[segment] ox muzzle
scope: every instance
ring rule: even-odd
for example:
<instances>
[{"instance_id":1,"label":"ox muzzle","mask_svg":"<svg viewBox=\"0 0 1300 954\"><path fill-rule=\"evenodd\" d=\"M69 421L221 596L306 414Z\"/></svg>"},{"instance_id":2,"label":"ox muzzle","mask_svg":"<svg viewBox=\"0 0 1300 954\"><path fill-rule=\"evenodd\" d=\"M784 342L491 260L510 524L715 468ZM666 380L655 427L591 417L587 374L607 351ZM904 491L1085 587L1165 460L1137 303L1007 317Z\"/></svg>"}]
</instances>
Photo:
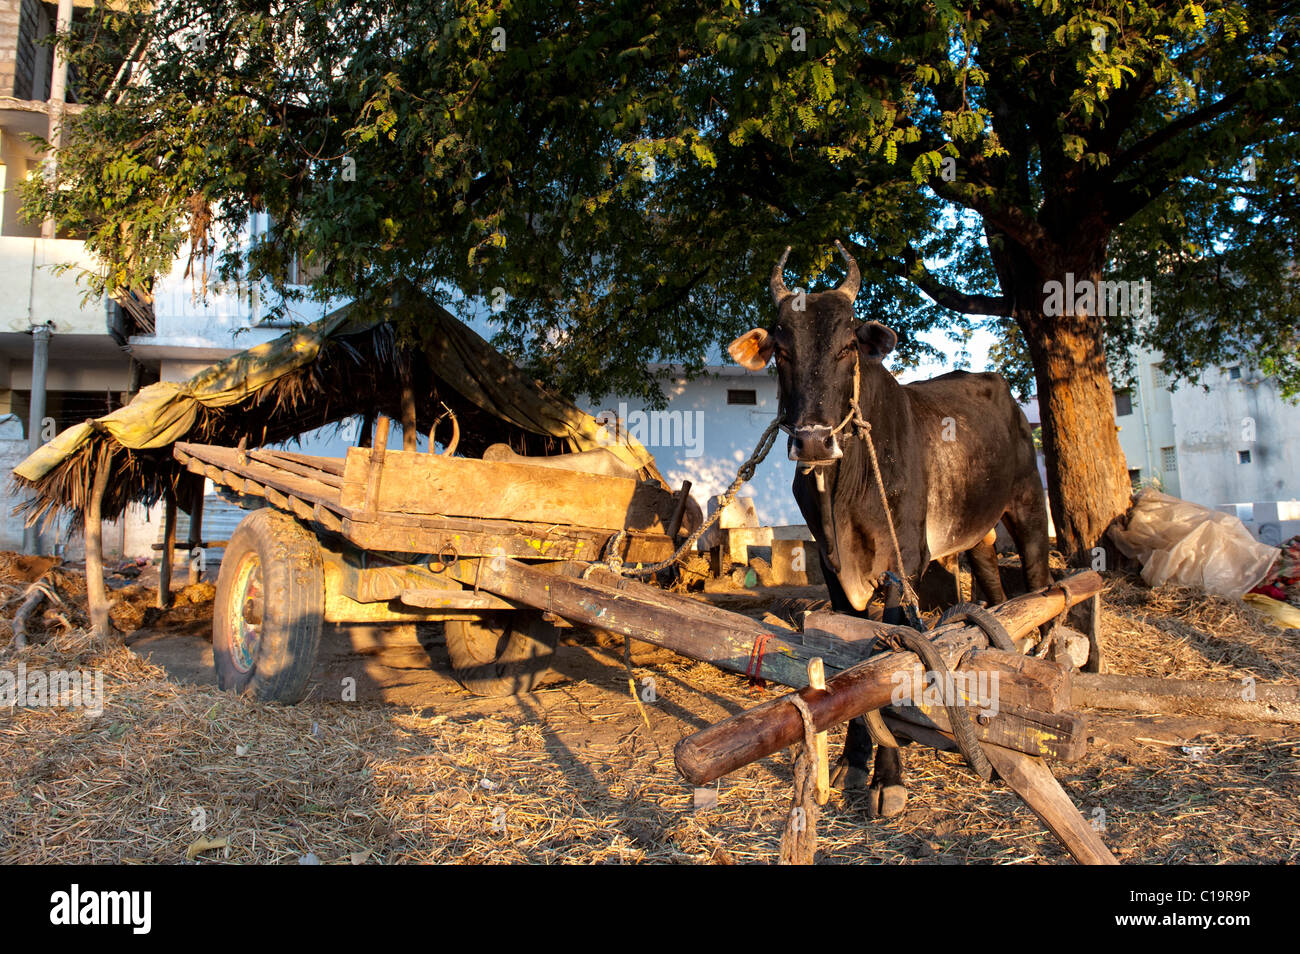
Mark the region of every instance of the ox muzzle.
<instances>
[{"instance_id":1,"label":"ox muzzle","mask_svg":"<svg viewBox=\"0 0 1300 954\"><path fill-rule=\"evenodd\" d=\"M789 430L788 455L791 460L800 463L817 465L839 460L843 455L834 429L827 425L809 425Z\"/></svg>"}]
</instances>

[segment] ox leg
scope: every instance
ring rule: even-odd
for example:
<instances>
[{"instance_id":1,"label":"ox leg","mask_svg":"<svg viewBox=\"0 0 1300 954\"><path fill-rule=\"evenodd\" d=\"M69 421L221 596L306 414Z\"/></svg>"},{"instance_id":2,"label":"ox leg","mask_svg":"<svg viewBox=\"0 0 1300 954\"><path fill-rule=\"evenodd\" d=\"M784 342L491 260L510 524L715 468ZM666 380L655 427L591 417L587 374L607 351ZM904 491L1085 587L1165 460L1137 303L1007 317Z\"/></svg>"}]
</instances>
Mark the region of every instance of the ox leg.
<instances>
[{"instance_id":1,"label":"ox leg","mask_svg":"<svg viewBox=\"0 0 1300 954\"><path fill-rule=\"evenodd\" d=\"M835 770L832 780L833 787L843 791L868 791L870 775L869 766L872 756L873 742L864 718L860 716L849 720L844 748Z\"/></svg>"},{"instance_id":2,"label":"ox leg","mask_svg":"<svg viewBox=\"0 0 1300 954\"><path fill-rule=\"evenodd\" d=\"M995 545L996 530L991 530L983 539L968 551L972 567L972 574L979 586L981 592L990 606L999 604L1007 600L1001 582Z\"/></svg>"},{"instance_id":3,"label":"ox leg","mask_svg":"<svg viewBox=\"0 0 1300 954\"><path fill-rule=\"evenodd\" d=\"M1003 520L1014 540L1019 553L1028 590L1036 590L1050 585L1052 581L1049 565L1049 545L1046 507L1042 490L1036 478L1016 496L1012 505L1004 515ZM1049 621L1039 627L1039 639L1047 639L1055 623Z\"/></svg>"},{"instance_id":4,"label":"ox leg","mask_svg":"<svg viewBox=\"0 0 1300 954\"><path fill-rule=\"evenodd\" d=\"M1020 555L1028 590L1035 590L1051 585L1048 555L1049 546L1046 509L1042 490L1035 477L1032 485L1018 494L1012 505L1003 516L1003 520L1014 540Z\"/></svg>"},{"instance_id":5,"label":"ox leg","mask_svg":"<svg viewBox=\"0 0 1300 954\"><path fill-rule=\"evenodd\" d=\"M904 810L907 799L907 792L903 782L901 754L900 749L879 745L876 752L874 778L868 793L868 814L873 817L888 818L896 816Z\"/></svg>"},{"instance_id":6,"label":"ox leg","mask_svg":"<svg viewBox=\"0 0 1300 954\"><path fill-rule=\"evenodd\" d=\"M869 783L873 743L864 719L857 717L849 721L844 748L836 766L832 781L835 788L846 791L867 791ZM866 618L868 613L855 611L833 573L823 558L822 567L832 609L836 612Z\"/></svg>"}]
</instances>

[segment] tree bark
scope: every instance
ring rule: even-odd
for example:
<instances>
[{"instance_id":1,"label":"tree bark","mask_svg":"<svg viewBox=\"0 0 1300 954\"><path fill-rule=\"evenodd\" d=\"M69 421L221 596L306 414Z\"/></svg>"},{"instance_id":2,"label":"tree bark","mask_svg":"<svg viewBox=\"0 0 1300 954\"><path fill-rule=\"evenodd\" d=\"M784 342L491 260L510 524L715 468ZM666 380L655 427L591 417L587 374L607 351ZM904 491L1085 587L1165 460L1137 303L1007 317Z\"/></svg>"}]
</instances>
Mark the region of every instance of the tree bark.
<instances>
[{"instance_id":1,"label":"tree bark","mask_svg":"<svg viewBox=\"0 0 1300 954\"><path fill-rule=\"evenodd\" d=\"M1103 318L1095 314L1071 314L1073 303L1066 302L1066 314L1046 315L1043 311L1045 282L1039 282L1032 300L1034 307L1016 315L1034 362L1051 510L1059 548L1069 562L1080 567L1092 564L1092 549L1102 544L1103 535L1115 519L1127 511L1131 496L1131 486L1115 420L1113 392L1106 363ZM1100 267L1060 269L1047 280L1067 281L1065 271L1072 271L1074 285L1086 280L1101 282Z\"/></svg>"},{"instance_id":2,"label":"tree bark","mask_svg":"<svg viewBox=\"0 0 1300 954\"><path fill-rule=\"evenodd\" d=\"M108 601L104 576L102 541L102 507L111 471L112 453L106 449L99 454L93 477L84 518L85 562L86 566L87 600L94 635L102 638L109 634L110 624Z\"/></svg>"}]
</instances>

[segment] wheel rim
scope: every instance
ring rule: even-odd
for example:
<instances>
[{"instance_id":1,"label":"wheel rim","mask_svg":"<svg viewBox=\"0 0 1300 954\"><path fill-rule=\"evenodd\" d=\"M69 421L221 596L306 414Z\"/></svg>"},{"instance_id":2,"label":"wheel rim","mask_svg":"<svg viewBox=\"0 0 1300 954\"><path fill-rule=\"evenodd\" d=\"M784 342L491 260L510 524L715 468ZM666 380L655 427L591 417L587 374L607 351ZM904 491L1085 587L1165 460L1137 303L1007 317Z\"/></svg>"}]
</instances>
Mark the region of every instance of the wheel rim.
<instances>
[{"instance_id":1,"label":"wheel rim","mask_svg":"<svg viewBox=\"0 0 1300 954\"><path fill-rule=\"evenodd\" d=\"M231 603L231 653L233 665L240 673L249 673L254 669L261 640L264 606L261 568L260 561L254 553L245 555L238 568Z\"/></svg>"}]
</instances>

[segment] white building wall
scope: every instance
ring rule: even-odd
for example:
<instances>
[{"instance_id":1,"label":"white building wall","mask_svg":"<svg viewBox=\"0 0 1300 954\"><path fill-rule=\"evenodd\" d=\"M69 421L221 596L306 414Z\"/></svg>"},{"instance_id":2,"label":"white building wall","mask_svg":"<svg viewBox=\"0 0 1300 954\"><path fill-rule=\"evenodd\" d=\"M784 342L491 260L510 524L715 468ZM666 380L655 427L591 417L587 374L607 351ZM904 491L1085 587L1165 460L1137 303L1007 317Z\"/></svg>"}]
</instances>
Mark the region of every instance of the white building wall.
<instances>
[{"instance_id":1,"label":"white building wall","mask_svg":"<svg viewBox=\"0 0 1300 954\"><path fill-rule=\"evenodd\" d=\"M1180 479L1184 498L1211 507L1225 504L1293 500L1300 496L1300 406L1283 401L1273 381L1244 366L1239 379L1233 379L1228 372L1212 372L1204 379L1210 390L1184 386L1172 395L1172 421L1177 437Z\"/></svg>"},{"instance_id":2,"label":"white building wall","mask_svg":"<svg viewBox=\"0 0 1300 954\"><path fill-rule=\"evenodd\" d=\"M748 372L738 368L713 368L708 375L689 382L681 378L664 388L670 402L664 411L647 411L643 402L610 395L598 402L581 399L578 404L597 417L604 411L623 420L631 434L648 447L665 479L676 489L685 480L692 481L692 495L706 510L708 497L724 492L753 450L777 411L777 381L771 372ZM754 479L740 489L740 496L753 497L760 524L773 526L803 523L791 491L795 464L788 459L786 435L780 434L766 459L758 467ZM728 404L728 391L755 391L756 404Z\"/></svg>"},{"instance_id":3,"label":"white building wall","mask_svg":"<svg viewBox=\"0 0 1300 954\"><path fill-rule=\"evenodd\" d=\"M1130 471L1138 471L1138 479L1145 486L1154 486L1174 496L1181 495L1176 439L1171 408L1171 394L1158 367L1161 356L1157 353L1138 350L1135 354L1135 376L1130 392L1131 414L1117 415L1118 437Z\"/></svg>"}]
</instances>

